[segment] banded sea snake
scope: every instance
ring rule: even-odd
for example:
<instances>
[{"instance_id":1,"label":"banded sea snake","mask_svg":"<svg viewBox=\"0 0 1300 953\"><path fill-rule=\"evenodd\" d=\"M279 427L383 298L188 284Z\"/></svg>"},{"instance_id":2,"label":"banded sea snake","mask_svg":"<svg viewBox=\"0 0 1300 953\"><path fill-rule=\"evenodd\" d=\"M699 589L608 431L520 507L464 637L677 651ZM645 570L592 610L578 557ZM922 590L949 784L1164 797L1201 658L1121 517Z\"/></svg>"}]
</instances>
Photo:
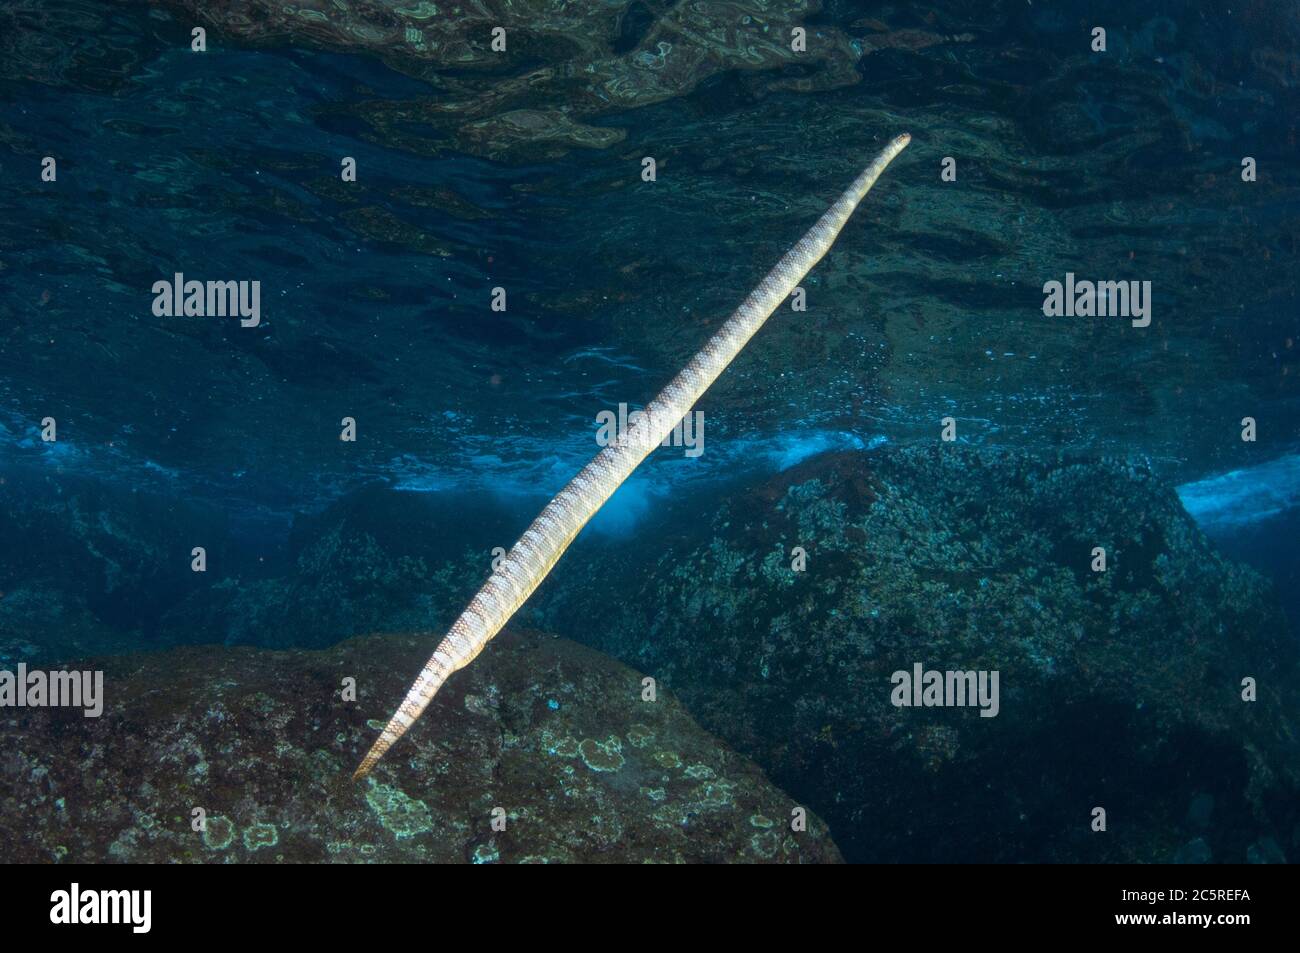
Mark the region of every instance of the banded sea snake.
<instances>
[{"instance_id":1,"label":"banded sea snake","mask_svg":"<svg viewBox=\"0 0 1300 953\"><path fill-rule=\"evenodd\" d=\"M449 676L473 661L544 579L582 528L692 407L781 303L831 247L850 216L890 162L910 143L910 134L894 138L795 246L791 247L712 338L644 410L642 418L614 442L603 448L547 505L501 561L441 641L353 775L364 779L391 746L414 724Z\"/></svg>"}]
</instances>

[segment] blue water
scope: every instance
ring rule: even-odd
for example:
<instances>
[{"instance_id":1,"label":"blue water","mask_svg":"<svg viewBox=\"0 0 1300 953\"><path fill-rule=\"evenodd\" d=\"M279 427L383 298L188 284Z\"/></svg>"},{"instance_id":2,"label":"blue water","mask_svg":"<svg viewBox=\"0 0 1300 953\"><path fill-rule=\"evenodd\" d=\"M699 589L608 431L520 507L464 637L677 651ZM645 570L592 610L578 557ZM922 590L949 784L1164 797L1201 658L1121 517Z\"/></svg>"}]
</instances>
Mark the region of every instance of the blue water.
<instances>
[{"instance_id":1,"label":"blue water","mask_svg":"<svg viewBox=\"0 0 1300 953\"><path fill-rule=\"evenodd\" d=\"M428 88L369 56L289 49L248 50L220 43L202 57L151 38L139 41L140 62L111 90L10 80L4 106L7 240L0 373L0 436L11 464L25 461L291 515L375 479L446 493L464 486L553 491L590 455L596 410L648 400L824 201L858 164L838 139L814 125L745 125L759 108L736 103L725 127L698 111L711 93L607 119L628 129L627 148L579 151L549 163L502 163L444 150L430 157L384 144L344 107L371 97L418 101ZM1179 482L1198 481L1293 454L1300 443L1294 369L1292 285L1229 289L1216 296L1179 277L1150 337L1115 328L1097 346L1118 355L1101 374L1032 328L1038 282L1082 262L1031 261L987 242L1024 239L1031 225L1095 230L1114 217L1104 248L1130 233L1159 259L1174 247L1110 205L1065 192L1066 209L1053 213L1035 184L985 180L1005 156L978 170L978 196L1005 196L1013 215L976 224L962 208L930 210L942 193L915 194L910 254L868 219L844 237L838 258L808 279L813 295L837 310L793 318L758 342L706 403L708 451L700 461L652 460L649 483L663 488L744 465L786 467L812 450L931 438L943 413L960 418L963 442L1085 448L1148 458ZM1218 162L1234 162L1243 137L1269 162L1270 190L1291 176L1268 95L1205 96L1168 44L1166 20L1158 17L1121 36L1115 53L1125 69L1164 78L1171 110ZM149 285L179 270L195 277L257 277L265 287L263 327L249 333L232 322L152 318ZM1239 403L1266 421L1259 446L1244 448L1188 425L1218 407L1225 424L1243 413L1216 392L1159 395L1159 417L1125 419L1133 387L1181 376L1201 358L1208 388L1225 372L1255 391ZM668 139L688 168L657 191L622 186L629 157ZM1237 214L1263 234L1286 274L1285 226L1297 206L1290 191L1282 202L1244 206ZM1214 223L1207 199L1164 226L1174 241L1203 233L1208 257L1236 226ZM911 312L947 312L951 295L966 296L960 327L907 340L889 329ZM1100 137L1130 135L1139 117L1100 104L1101 75L1079 106ZM830 322L842 339L832 360L801 360L795 321ZM845 111L902 103L903 92L836 90L825 101ZM941 100L911 107L920 163L944 151L921 138L945 107ZM1018 160L1066 188L1046 135ZM347 216L362 208L404 223L392 240L378 240ZM333 190L340 155L355 156L362 171L356 201ZM751 171L721 181L699 165L703 158L755 157ZM34 182L31 163L47 152L63 160L57 189ZM430 187L452 194L460 204L434 210L412 204L410 190ZM58 447L36 446L36 425L48 413L62 422ZM343 415L359 419L362 439L343 450L334 438ZM1187 176L1203 175L1208 154L1163 157ZM504 316L484 310L489 288L507 286L513 306ZM1059 44L1062 27L1049 11L1034 11L1034 25ZM734 235L720 211L731 206L759 217ZM843 288L859 268L877 285L863 299ZM975 73L990 69L975 50L949 49ZM797 108L801 97L776 95L766 114ZM895 373L886 392L877 377L890 348ZM933 253L950 236L958 269ZM997 117L1011 108L987 102L973 111ZM1128 193L1138 188L1124 172L1109 173ZM787 349L797 362L773 376ZM129 28L142 11L114 13ZM867 74L891 55L863 59ZM1265 468L1264 482L1289 478Z\"/></svg>"}]
</instances>

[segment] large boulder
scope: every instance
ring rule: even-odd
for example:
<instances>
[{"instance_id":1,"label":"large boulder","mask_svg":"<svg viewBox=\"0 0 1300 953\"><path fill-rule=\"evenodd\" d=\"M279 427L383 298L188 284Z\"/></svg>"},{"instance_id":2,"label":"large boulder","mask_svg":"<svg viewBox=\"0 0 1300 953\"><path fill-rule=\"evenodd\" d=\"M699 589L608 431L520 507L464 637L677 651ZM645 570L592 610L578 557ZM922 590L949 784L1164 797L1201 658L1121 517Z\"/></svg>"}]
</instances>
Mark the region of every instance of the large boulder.
<instances>
[{"instance_id":1,"label":"large boulder","mask_svg":"<svg viewBox=\"0 0 1300 953\"><path fill-rule=\"evenodd\" d=\"M1215 859L1243 862L1259 841L1297 852L1296 644L1264 579L1216 552L1163 481L1129 463L1037 456L948 446L824 454L774 477L734 486L720 505L695 513L693 525L659 526L621 555L582 546L543 599L545 625L580 637L661 678L703 724L758 761L776 782L825 816L848 859L904 861L1165 860L1199 837ZM969 708L894 707L891 675L920 663L927 669L999 672L1000 712L992 718ZM1206 824L1188 822L1190 803L1215 805ZM1107 832L1090 830L1097 806L1106 810ZM1246 678L1256 680L1258 701L1242 700ZM1095 547L1106 549L1106 571L1093 571ZM795 546L806 550L805 571L793 570ZM620 565L617 580L596 569Z\"/></svg>"},{"instance_id":2,"label":"large boulder","mask_svg":"<svg viewBox=\"0 0 1300 953\"><path fill-rule=\"evenodd\" d=\"M125 656L75 668L103 667L107 702L99 719L69 709L7 708L0 719L0 837L8 861L137 862L418 861L457 862L658 861L827 862L841 859L821 820L809 814L805 831L791 829L796 803L770 784L756 766L706 733L665 692L645 701L641 675L592 650L536 632L506 633L445 687L422 719L365 781L354 784L349 776L432 647L431 635L356 638L323 652L199 647ZM344 702L340 692L346 678L355 678L361 701ZM192 830L196 808L205 811L205 830Z\"/></svg>"}]
</instances>

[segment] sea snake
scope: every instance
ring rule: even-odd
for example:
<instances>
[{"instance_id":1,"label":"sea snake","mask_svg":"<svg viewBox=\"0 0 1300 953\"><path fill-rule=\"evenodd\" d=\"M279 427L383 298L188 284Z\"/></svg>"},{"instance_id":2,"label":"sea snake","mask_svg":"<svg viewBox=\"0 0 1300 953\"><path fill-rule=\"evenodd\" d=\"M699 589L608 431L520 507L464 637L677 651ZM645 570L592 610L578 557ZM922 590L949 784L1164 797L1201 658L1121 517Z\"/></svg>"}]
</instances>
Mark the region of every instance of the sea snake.
<instances>
[{"instance_id":1,"label":"sea snake","mask_svg":"<svg viewBox=\"0 0 1300 953\"><path fill-rule=\"evenodd\" d=\"M643 416L614 442L604 447L547 505L501 561L435 649L403 700L354 773L354 779L364 778L389 749L412 726L451 674L470 664L540 584L584 526L654 448L660 444L771 315L830 248L855 209L890 162L911 142L909 133L894 138L795 246L791 247L705 346L644 410Z\"/></svg>"}]
</instances>

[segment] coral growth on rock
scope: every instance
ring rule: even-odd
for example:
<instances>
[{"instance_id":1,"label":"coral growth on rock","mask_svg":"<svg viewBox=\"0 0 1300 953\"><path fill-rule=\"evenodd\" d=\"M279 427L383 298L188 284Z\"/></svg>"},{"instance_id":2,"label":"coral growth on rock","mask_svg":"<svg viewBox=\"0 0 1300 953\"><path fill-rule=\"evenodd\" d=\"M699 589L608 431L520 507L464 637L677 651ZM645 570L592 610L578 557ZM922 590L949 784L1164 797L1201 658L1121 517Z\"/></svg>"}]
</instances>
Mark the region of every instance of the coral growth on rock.
<instances>
[{"instance_id":1,"label":"coral growth on rock","mask_svg":"<svg viewBox=\"0 0 1300 953\"><path fill-rule=\"evenodd\" d=\"M644 701L641 675L592 650L536 632L503 634L477 664L450 683L421 725L364 785L350 782L351 768L372 739L387 706L428 652L428 635L356 638L323 652L204 647L114 658L103 663L107 705L99 720L65 709L6 709L0 719L0 841L5 861L254 862L298 861L587 862L835 862L840 857L822 822L810 814L804 832L790 827L797 804L770 784L756 766L701 730L669 694ZM347 678L355 679L360 701L342 700Z\"/></svg>"},{"instance_id":2,"label":"coral growth on rock","mask_svg":"<svg viewBox=\"0 0 1300 953\"><path fill-rule=\"evenodd\" d=\"M975 450L953 446L823 455L777 476L737 487L705 525L658 534L653 556L579 549L568 571L559 571L543 618L559 631L586 631L592 643L664 679L703 723L757 760L781 784L822 811L848 857L885 860L1165 860L1198 835L1218 859L1242 862L1258 839L1299 849L1296 647L1269 585L1257 574L1218 555L1168 488L1148 471L1124 463ZM928 669L1000 671L1000 714L982 719L974 708L896 708L890 703L891 674L920 662ZM576 621L611 581L601 565L620 564L631 581L592 628ZM1209 832L1184 823L1189 802L1209 792L1217 805ZM1089 812L1100 805L1111 815L1109 835L1091 835ZM1258 701L1242 701L1244 678L1257 681ZM806 549L806 570L792 570L794 546ZM1107 550L1106 571L1093 571L1094 547Z\"/></svg>"}]
</instances>

